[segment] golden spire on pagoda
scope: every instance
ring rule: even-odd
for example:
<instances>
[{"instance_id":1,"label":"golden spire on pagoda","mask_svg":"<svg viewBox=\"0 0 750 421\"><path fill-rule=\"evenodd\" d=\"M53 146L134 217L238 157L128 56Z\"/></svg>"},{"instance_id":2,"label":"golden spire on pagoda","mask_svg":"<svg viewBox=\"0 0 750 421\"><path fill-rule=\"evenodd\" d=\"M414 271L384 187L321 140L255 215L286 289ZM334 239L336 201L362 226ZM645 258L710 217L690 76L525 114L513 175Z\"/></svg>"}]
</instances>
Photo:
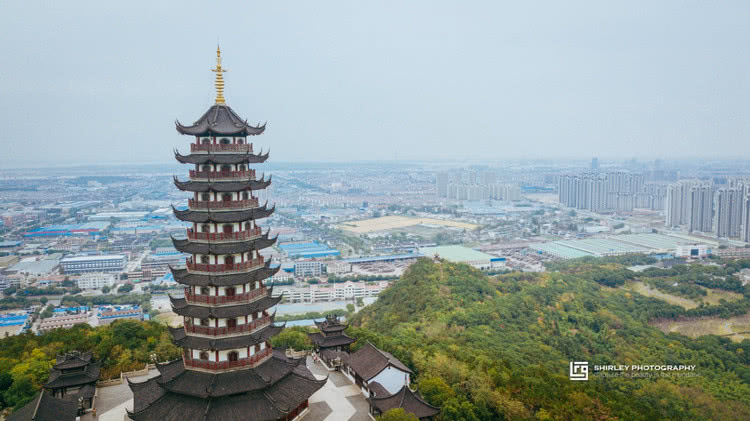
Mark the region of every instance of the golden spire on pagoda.
<instances>
[{"instance_id":1,"label":"golden spire on pagoda","mask_svg":"<svg viewBox=\"0 0 750 421\"><path fill-rule=\"evenodd\" d=\"M222 63L220 47L217 44L217 64L215 69L211 70L216 73L215 83L216 93L216 104L225 104L225 99L223 95L224 89L224 84L223 73L229 71L222 68L221 61Z\"/></svg>"}]
</instances>

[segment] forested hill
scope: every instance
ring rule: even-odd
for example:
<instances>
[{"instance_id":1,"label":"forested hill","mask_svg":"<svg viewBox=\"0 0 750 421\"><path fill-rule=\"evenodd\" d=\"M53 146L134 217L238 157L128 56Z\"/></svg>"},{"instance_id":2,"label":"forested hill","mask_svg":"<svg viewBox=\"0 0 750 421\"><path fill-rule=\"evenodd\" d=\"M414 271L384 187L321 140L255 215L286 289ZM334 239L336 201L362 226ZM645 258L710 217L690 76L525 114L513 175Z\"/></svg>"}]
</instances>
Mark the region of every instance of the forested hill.
<instances>
[{"instance_id":1,"label":"forested hill","mask_svg":"<svg viewBox=\"0 0 750 421\"><path fill-rule=\"evenodd\" d=\"M602 286L578 270L567 268L539 274L513 273L490 278L466 265L420 259L373 304L354 316L348 334L359 338L356 347L369 340L395 355L413 369L420 392L432 403L442 407L442 420L535 419L620 419L624 420L689 419L750 419L750 340L740 344L713 336L692 339L676 334L667 335L647 324L648 317L674 307L662 301L621 290ZM695 364L698 377L664 378L592 378L588 381L571 381L568 377L568 361L588 361L590 365L617 364Z\"/></svg>"}]
</instances>

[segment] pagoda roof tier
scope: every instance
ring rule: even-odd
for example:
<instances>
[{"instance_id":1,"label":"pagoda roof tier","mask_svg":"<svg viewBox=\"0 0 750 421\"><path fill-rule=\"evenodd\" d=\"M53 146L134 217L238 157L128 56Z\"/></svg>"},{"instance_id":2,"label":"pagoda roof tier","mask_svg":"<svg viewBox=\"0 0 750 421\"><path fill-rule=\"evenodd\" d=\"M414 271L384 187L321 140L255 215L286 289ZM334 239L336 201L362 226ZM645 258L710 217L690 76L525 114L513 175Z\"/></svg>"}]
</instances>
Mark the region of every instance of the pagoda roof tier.
<instances>
[{"instance_id":1,"label":"pagoda roof tier","mask_svg":"<svg viewBox=\"0 0 750 421\"><path fill-rule=\"evenodd\" d=\"M178 251L193 254L230 254L246 252L252 250L260 250L272 246L277 240L278 236L271 239L268 238L268 232L261 237L248 241L213 243L193 242L187 239L178 239L172 238L173 245Z\"/></svg>"},{"instance_id":2,"label":"pagoda roof tier","mask_svg":"<svg viewBox=\"0 0 750 421\"><path fill-rule=\"evenodd\" d=\"M180 284L192 286L229 286L258 281L262 281L275 275L280 269L280 267L271 268L269 259L264 266L248 273L235 273L222 275L216 274L197 274L188 272L185 268L180 269L174 268L170 268L175 280Z\"/></svg>"},{"instance_id":3,"label":"pagoda roof tier","mask_svg":"<svg viewBox=\"0 0 750 421\"><path fill-rule=\"evenodd\" d=\"M180 163L197 164L204 164L208 163L225 164L259 163L263 163L268 159L269 155L268 150L264 155L262 151L258 154L248 153L226 153L222 154L202 153L198 153L186 155L181 155L179 152L175 151L175 157Z\"/></svg>"},{"instance_id":4,"label":"pagoda roof tier","mask_svg":"<svg viewBox=\"0 0 750 421\"><path fill-rule=\"evenodd\" d=\"M84 353L79 352L70 352L63 355L56 355L56 363L53 367L53 369L60 370L70 369L82 367L86 365L91 363L93 352L89 351Z\"/></svg>"},{"instance_id":5,"label":"pagoda roof tier","mask_svg":"<svg viewBox=\"0 0 750 421\"><path fill-rule=\"evenodd\" d=\"M183 298L179 298L169 297L172 305L173 311L177 314L181 316L200 318L229 318L243 316L253 313L265 310L277 304L282 298L282 296L272 297L270 295L250 303L231 306L219 306L219 307L190 304Z\"/></svg>"},{"instance_id":6,"label":"pagoda roof tier","mask_svg":"<svg viewBox=\"0 0 750 421\"><path fill-rule=\"evenodd\" d=\"M154 378L160 386L172 392L187 395L204 398L211 397L217 397L260 390L270 386L289 374L296 367L305 359L292 360L286 357L283 351L273 350L272 357L257 366L244 370L212 373L201 371L186 369L182 360L177 360L163 364L156 364L161 376ZM142 384L134 383L131 388ZM212 385L208 388L204 385Z\"/></svg>"},{"instance_id":7,"label":"pagoda roof tier","mask_svg":"<svg viewBox=\"0 0 750 421\"><path fill-rule=\"evenodd\" d=\"M64 373L59 370L53 369L51 371L47 383L43 386L48 389L53 389L80 386L95 382L99 379L100 369L100 363L89 363L84 370L67 373Z\"/></svg>"},{"instance_id":8,"label":"pagoda roof tier","mask_svg":"<svg viewBox=\"0 0 750 421\"><path fill-rule=\"evenodd\" d=\"M198 136L224 135L231 136L250 136L262 134L265 129L265 124L254 126L250 125L238 115L226 104L215 104L191 126L184 126L176 120L176 129L180 134Z\"/></svg>"},{"instance_id":9,"label":"pagoda roof tier","mask_svg":"<svg viewBox=\"0 0 750 421\"><path fill-rule=\"evenodd\" d=\"M282 419L310 397L327 382L327 378L319 380L302 364L294 363L290 369L284 366L289 364L282 361L274 361L285 357L274 352L274 356L257 368L221 373L204 373L183 369L181 361L170 363L171 367L160 367L161 376L150 379L143 383L129 383L134 395L135 406L133 412L127 411L130 418L136 421L178 419L192 419L210 421L237 420L251 420L266 421ZM164 382L164 371L176 372L169 383ZM187 390L183 391L176 388L178 384L183 385ZM284 374L280 377L270 371L280 371ZM264 366L268 366L266 374L261 372ZM256 384L246 392L242 390Z\"/></svg>"},{"instance_id":10,"label":"pagoda roof tier","mask_svg":"<svg viewBox=\"0 0 750 421\"><path fill-rule=\"evenodd\" d=\"M345 330L348 326L348 324L341 324L336 316L327 316L325 320L321 322L314 321L315 324L322 332L329 333L339 332Z\"/></svg>"},{"instance_id":11,"label":"pagoda roof tier","mask_svg":"<svg viewBox=\"0 0 750 421\"><path fill-rule=\"evenodd\" d=\"M194 180L184 181L180 181L174 176L174 183L177 188L183 191L198 192L206 192L210 191L219 192L233 192L251 190L261 190L267 188L271 183L271 177L265 181L264 174L260 180L255 180L251 179L243 181L198 181Z\"/></svg>"},{"instance_id":12,"label":"pagoda roof tier","mask_svg":"<svg viewBox=\"0 0 750 421\"><path fill-rule=\"evenodd\" d=\"M269 325L254 333L228 337L205 337L192 335L188 335L183 327L169 328L174 340L175 345L184 348L204 350L222 350L242 348L255 345L266 341L281 332L285 326L279 326Z\"/></svg>"},{"instance_id":13,"label":"pagoda roof tier","mask_svg":"<svg viewBox=\"0 0 750 421\"><path fill-rule=\"evenodd\" d=\"M256 220L270 216L275 210L275 205L269 209L265 203L262 207L236 211L222 211L200 210L179 210L173 207L173 211L176 218L183 221L201 223L212 222L219 223L242 222L250 220Z\"/></svg>"},{"instance_id":14,"label":"pagoda roof tier","mask_svg":"<svg viewBox=\"0 0 750 421\"><path fill-rule=\"evenodd\" d=\"M382 396L372 396L368 398L369 402L382 413L394 408L402 408L405 412L414 414L417 418L421 419L435 416L440 412L439 408L431 405L424 400L418 393L411 390L408 386L404 385L399 391L392 395Z\"/></svg>"},{"instance_id":15,"label":"pagoda roof tier","mask_svg":"<svg viewBox=\"0 0 750 421\"><path fill-rule=\"evenodd\" d=\"M317 332L308 334L309 338L314 344L320 348L328 348L345 345L348 345L356 341L356 339L350 337L343 333L339 335L335 336L325 336Z\"/></svg>"}]
</instances>

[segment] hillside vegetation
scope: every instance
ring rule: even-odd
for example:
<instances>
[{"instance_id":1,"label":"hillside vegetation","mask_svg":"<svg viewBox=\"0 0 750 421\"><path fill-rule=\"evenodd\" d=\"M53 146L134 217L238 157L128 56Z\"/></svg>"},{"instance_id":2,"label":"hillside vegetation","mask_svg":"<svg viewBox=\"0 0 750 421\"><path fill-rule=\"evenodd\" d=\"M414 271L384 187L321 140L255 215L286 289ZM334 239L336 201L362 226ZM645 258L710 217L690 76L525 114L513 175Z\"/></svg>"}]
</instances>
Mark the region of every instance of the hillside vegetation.
<instances>
[{"instance_id":1,"label":"hillside vegetation","mask_svg":"<svg viewBox=\"0 0 750 421\"><path fill-rule=\"evenodd\" d=\"M695 339L676 334L666 335L647 323L652 318L686 317L690 311L725 316L742 311L747 300L689 310L615 287L636 276L624 267L628 262L604 259L570 263L541 274L513 273L490 278L466 265L421 259L409 268L402 278L381 294L379 300L354 316L348 334L359 338L355 348L369 340L398 357L415 371L415 379L422 394L432 403L442 407L442 420L543 419L589 420L722 419L750 419L750 340L737 343L711 335ZM698 377L643 378L591 378L586 383L568 380L568 361L587 361L591 364L695 364ZM685 278L681 268L667 274ZM735 282L727 286L738 292Z\"/></svg>"},{"instance_id":2,"label":"hillside vegetation","mask_svg":"<svg viewBox=\"0 0 750 421\"><path fill-rule=\"evenodd\" d=\"M29 401L48 379L50 369L55 362L55 356L73 350L85 351L93 350L95 359L102 363L101 378L105 379L118 377L121 371L131 371L143 368L147 362L172 360L180 357L180 350L172 342L166 326L153 322L143 322L131 320L119 320L109 325L93 328L86 324L80 324L68 329L56 329L37 336L29 332L24 334L6 337L0 340L0 409L7 407L19 408Z\"/></svg>"}]
</instances>

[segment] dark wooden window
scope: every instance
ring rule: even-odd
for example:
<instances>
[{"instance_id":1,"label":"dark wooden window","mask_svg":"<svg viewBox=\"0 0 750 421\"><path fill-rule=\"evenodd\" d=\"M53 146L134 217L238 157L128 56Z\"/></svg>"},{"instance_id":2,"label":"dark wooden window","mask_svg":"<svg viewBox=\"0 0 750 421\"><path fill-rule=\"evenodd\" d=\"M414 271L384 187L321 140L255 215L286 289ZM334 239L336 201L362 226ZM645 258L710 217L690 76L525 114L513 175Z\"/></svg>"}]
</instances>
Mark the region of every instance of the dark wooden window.
<instances>
[{"instance_id":1,"label":"dark wooden window","mask_svg":"<svg viewBox=\"0 0 750 421\"><path fill-rule=\"evenodd\" d=\"M232 351L228 353L228 360L231 361L238 361L239 357L239 356L238 352L234 351Z\"/></svg>"},{"instance_id":2,"label":"dark wooden window","mask_svg":"<svg viewBox=\"0 0 750 421\"><path fill-rule=\"evenodd\" d=\"M210 289L207 287L203 287L200 289L200 293L203 295L210 295Z\"/></svg>"},{"instance_id":3,"label":"dark wooden window","mask_svg":"<svg viewBox=\"0 0 750 421\"><path fill-rule=\"evenodd\" d=\"M199 354L199 359L202 360L208 360L209 356L208 352L204 351L201 351Z\"/></svg>"},{"instance_id":4,"label":"dark wooden window","mask_svg":"<svg viewBox=\"0 0 750 421\"><path fill-rule=\"evenodd\" d=\"M224 234L225 233L232 233L233 231L233 225L229 224L226 224L222 226Z\"/></svg>"},{"instance_id":5,"label":"dark wooden window","mask_svg":"<svg viewBox=\"0 0 750 421\"><path fill-rule=\"evenodd\" d=\"M237 320L236 318L232 318L227 320L227 327L231 328L235 328L237 325Z\"/></svg>"}]
</instances>

